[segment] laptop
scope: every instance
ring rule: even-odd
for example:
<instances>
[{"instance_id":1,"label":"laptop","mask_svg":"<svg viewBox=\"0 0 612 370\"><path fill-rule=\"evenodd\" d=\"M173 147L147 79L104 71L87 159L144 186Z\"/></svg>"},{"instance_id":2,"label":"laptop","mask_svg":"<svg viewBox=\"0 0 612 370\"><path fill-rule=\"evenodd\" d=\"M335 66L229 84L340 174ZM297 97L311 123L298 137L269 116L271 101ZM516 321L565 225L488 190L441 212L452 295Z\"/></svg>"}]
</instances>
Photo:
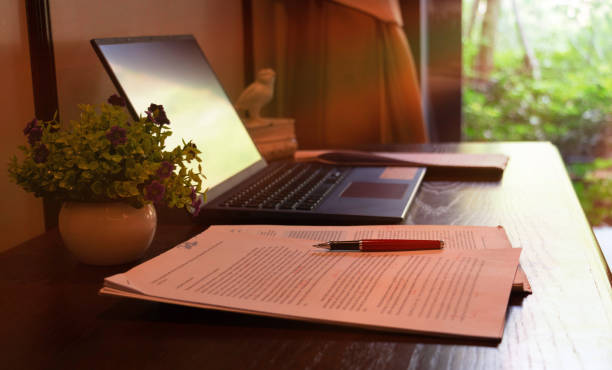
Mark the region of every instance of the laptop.
<instances>
[{"instance_id":1,"label":"laptop","mask_svg":"<svg viewBox=\"0 0 612 370\"><path fill-rule=\"evenodd\" d=\"M166 147L171 149L181 144L182 140L193 141L202 152L202 170L206 178L204 187L208 189L206 202L198 216L206 223L266 222L315 224L336 223L396 223L404 218L424 176L425 168L335 166L311 163L298 163L291 161L266 162L260 154L194 37L190 35L92 39L91 43L118 91L126 100L129 111L136 119L152 103L163 105L170 121L171 136L166 140Z\"/></svg>"}]
</instances>

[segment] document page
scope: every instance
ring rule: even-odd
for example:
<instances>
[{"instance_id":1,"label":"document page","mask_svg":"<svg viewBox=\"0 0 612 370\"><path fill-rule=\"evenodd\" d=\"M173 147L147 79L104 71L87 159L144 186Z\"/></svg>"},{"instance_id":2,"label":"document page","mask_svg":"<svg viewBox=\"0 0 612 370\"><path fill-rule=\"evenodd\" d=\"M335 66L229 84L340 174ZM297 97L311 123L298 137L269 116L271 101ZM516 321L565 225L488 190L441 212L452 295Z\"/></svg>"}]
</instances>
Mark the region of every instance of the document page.
<instances>
[{"instance_id":1,"label":"document page","mask_svg":"<svg viewBox=\"0 0 612 370\"><path fill-rule=\"evenodd\" d=\"M477 226L424 225L376 225L354 226L306 226L264 225L212 225L208 230L255 234L266 237L279 237L295 239L304 239L321 242L339 240L380 239L408 239L441 240L445 243L444 247L450 249L487 249L512 248L503 227Z\"/></svg>"},{"instance_id":2,"label":"document page","mask_svg":"<svg viewBox=\"0 0 612 370\"><path fill-rule=\"evenodd\" d=\"M443 240L447 249L482 249L513 248L503 227L479 226L424 225L377 225L355 226L293 226L271 225L213 225L211 229L237 233L248 233L268 237L280 237L296 239L308 239L321 242L337 240L378 239L410 239ZM513 290L531 293L531 286L523 270L519 265L514 281Z\"/></svg>"},{"instance_id":3,"label":"document page","mask_svg":"<svg viewBox=\"0 0 612 370\"><path fill-rule=\"evenodd\" d=\"M503 332L506 308L514 275L518 264L520 249L510 248L488 249L446 249L435 251L380 252L331 252L314 248L310 240L259 237L254 235L225 232L211 229L153 259L126 272L107 278L101 293L123 295L203 307L288 318L436 335L450 335L492 339L500 339Z\"/></svg>"}]
</instances>

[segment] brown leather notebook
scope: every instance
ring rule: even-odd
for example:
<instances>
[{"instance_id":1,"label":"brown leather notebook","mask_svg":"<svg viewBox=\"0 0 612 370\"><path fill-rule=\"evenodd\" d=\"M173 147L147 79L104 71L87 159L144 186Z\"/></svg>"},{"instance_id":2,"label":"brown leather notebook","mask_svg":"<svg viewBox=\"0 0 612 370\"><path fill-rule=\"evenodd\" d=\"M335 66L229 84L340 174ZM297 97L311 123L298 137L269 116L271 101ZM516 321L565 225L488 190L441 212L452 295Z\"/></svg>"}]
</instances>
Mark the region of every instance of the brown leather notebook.
<instances>
[{"instance_id":1,"label":"brown leather notebook","mask_svg":"<svg viewBox=\"0 0 612 370\"><path fill-rule=\"evenodd\" d=\"M396 152L370 152L346 150L302 150L295 153L295 161L313 161L335 165L370 166L411 166L427 168L426 180L455 180L460 179L489 181L501 179L509 159L507 155L499 154L444 153Z\"/></svg>"}]
</instances>

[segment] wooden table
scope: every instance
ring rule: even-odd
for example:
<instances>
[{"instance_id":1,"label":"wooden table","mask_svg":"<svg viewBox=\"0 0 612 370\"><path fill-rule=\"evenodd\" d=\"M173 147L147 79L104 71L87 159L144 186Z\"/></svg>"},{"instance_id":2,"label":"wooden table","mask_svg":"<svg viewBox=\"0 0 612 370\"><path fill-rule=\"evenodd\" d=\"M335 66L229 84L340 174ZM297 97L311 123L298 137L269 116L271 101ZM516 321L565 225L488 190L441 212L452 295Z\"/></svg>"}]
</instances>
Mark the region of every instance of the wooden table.
<instances>
[{"instance_id":1,"label":"wooden table","mask_svg":"<svg viewBox=\"0 0 612 370\"><path fill-rule=\"evenodd\" d=\"M132 266L95 267L79 264L63 247L57 231L51 231L0 255L0 312L2 319L0 346L2 368L62 368L81 369L104 368L265 368L328 368L332 369L389 368L475 369L518 368L581 369L612 368L612 292L609 272L576 197L557 150L549 143L503 143L423 146L424 150L506 153L512 157L501 182L424 182L405 222L413 224L504 225L514 246L523 246L521 263L532 285L533 294L525 298L512 296L503 339L499 344L398 334L212 311L101 296L97 292L106 276L123 271ZM175 224L165 221L160 224L151 252L151 256L201 231L203 226L190 223Z\"/></svg>"}]
</instances>

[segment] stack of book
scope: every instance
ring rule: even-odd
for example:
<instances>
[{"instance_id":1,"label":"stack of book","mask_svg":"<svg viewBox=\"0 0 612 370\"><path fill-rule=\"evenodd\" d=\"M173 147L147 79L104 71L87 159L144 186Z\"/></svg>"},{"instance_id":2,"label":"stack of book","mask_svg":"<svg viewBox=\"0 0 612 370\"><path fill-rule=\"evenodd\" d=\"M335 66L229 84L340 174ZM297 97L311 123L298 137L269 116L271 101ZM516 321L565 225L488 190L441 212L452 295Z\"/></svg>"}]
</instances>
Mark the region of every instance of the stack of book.
<instances>
[{"instance_id":1,"label":"stack of book","mask_svg":"<svg viewBox=\"0 0 612 370\"><path fill-rule=\"evenodd\" d=\"M273 160L291 157L297 149L297 142L295 136L294 120L287 118L263 118L261 124L253 125L247 125L247 129L250 135L263 157L268 161Z\"/></svg>"}]
</instances>

